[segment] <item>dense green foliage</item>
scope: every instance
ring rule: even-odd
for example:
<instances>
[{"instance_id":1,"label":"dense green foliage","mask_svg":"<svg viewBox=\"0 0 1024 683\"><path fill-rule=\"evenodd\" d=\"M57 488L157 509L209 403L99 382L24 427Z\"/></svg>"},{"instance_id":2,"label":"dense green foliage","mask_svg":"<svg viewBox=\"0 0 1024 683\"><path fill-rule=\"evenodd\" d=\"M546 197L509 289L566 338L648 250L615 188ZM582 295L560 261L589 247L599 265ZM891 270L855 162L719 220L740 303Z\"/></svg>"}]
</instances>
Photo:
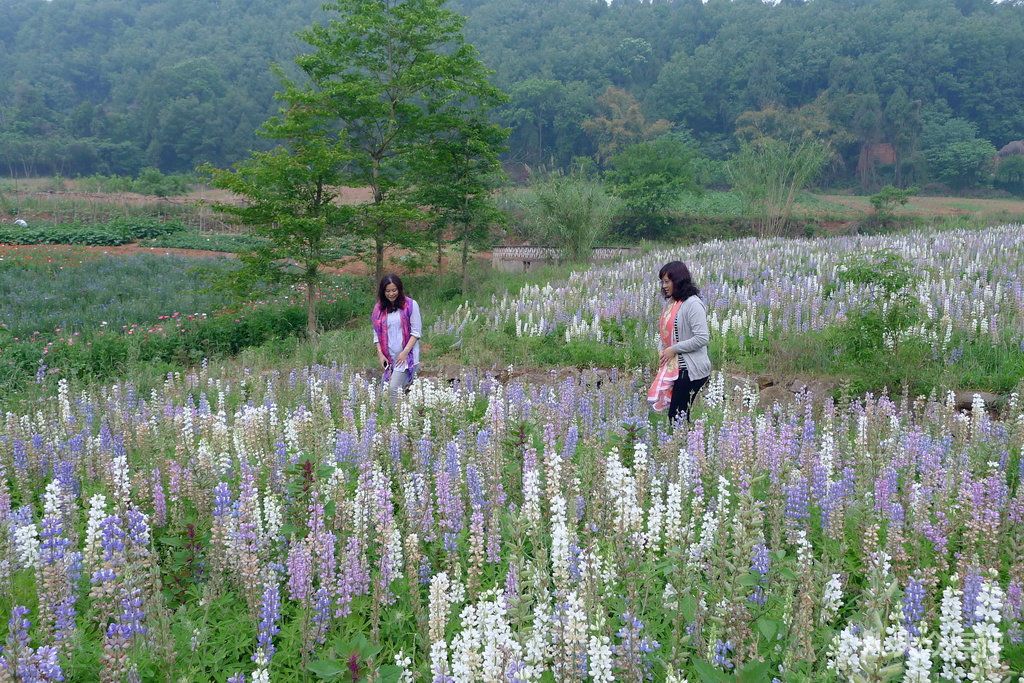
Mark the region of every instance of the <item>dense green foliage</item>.
<instances>
[{"instance_id":1,"label":"dense green foliage","mask_svg":"<svg viewBox=\"0 0 1024 683\"><path fill-rule=\"evenodd\" d=\"M776 3L684 0L654 3L555 0L541 4L520 0L458 0L452 7L468 17L465 32L512 101L499 110L499 120L512 129L510 160L529 164L567 167L575 157L601 156L600 147L613 132L628 132L642 114L649 127L663 121L692 132L706 154L722 159L736 148L736 132L796 133L830 141L837 154L825 183L861 182L866 188L939 182L958 188L987 181L992 150L1023 136L1024 94L1018 86L1024 55L1024 5L976 0L819 0ZM261 146L253 131L276 108L271 61L287 66L301 47L293 32L323 17L317 0L204 3L4 0L0 43L0 171L22 174L136 173L148 164L166 171L188 170L204 160L222 166ZM636 99L641 109L603 107L598 101L612 86ZM881 143L890 144L896 160L877 153ZM1014 172L1002 183L1018 187Z\"/></svg>"},{"instance_id":2,"label":"dense green foliage","mask_svg":"<svg viewBox=\"0 0 1024 683\"><path fill-rule=\"evenodd\" d=\"M185 230L185 226L178 222L165 222L151 218L123 218L101 223L33 224L26 228L15 225L0 225L0 243L21 245L60 244L102 246L112 246L121 245L147 238L159 238L176 234Z\"/></svg>"}]
</instances>

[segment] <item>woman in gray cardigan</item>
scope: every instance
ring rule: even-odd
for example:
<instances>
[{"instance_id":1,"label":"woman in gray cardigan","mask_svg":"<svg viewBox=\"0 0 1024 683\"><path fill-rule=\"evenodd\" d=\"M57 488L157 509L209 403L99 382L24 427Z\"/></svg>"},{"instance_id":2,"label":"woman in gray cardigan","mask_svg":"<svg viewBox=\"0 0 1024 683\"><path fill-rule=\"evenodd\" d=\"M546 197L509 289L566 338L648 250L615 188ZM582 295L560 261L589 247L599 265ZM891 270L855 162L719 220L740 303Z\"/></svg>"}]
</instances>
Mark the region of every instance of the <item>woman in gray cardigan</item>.
<instances>
[{"instance_id":1,"label":"woman in gray cardigan","mask_svg":"<svg viewBox=\"0 0 1024 683\"><path fill-rule=\"evenodd\" d=\"M660 363L663 367L675 354L678 360L678 378L673 382L668 413L670 422L674 423L677 417L683 413L689 422L691 405L696 395L708 381L711 371L711 365L707 350L710 337L705 305L686 265L678 260L664 265L658 273L665 299L681 302L675 317L671 338L672 343L661 350Z\"/></svg>"}]
</instances>

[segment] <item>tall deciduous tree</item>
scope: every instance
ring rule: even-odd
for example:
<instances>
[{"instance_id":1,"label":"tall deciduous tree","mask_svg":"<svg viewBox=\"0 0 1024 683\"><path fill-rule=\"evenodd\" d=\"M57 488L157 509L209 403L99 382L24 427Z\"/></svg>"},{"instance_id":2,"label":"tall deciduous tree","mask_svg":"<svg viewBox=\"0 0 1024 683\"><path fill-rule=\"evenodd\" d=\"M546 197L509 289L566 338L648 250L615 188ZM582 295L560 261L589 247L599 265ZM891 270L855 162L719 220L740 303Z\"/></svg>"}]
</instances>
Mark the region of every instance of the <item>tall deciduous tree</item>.
<instances>
[{"instance_id":1,"label":"tall deciduous tree","mask_svg":"<svg viewBox=\"0 0 1024 683\"><path fill-rule=\"evenodd\" d=\"M378 278L383 274L384 252L390 246L417 246L418 236L409 228L413 220L421 215L412 199L414 176L410 169L415 157L445 132L437 119L460 101L495 96L495 88L488 83L488 73L473 47L463 42L463 18L444 7L444 0L339 0L326 6L330 20L305 31L301 36L315 49L295 60L309 80L308 96L324 117L333 120L340 131L338 139L348 158L345 179L348 184L372 189L372 202L359 208L362 234L373 242L373 261Z\"/></svg>"},{"instance_id":2,"label":"tall deciduous tree","mask_svg":"<svg viewBox=\"0 0 1024 683\"><path fill-rule=\"evenodd\" d=\"M632 144L652 139L668 132L671 128L671 123L666 120L647 122L639 103L631 94L620 88L609 86L597 101L603 112L596 116L583 122L583 126L595 140L598 150L598 162L602 164L615 154Z\"/></svg>"},{"instance_id":3,"label":"tall deciduous tree","mask_svg":"<svg viewBox=\"0 0 1024 683\"><path fill-rule=\"evenodd\" d=\"M488 121L489 105L494 103L479 102L472 110L454 109L438 120L443 131L423 153L417 156L414 169L418 178L417 200L428 206L433 215L440 262L443 243L450 241L460 244L461 255L460 268L463 292L468 291L468 264L470 249L487 241L490 227L505 218L495 205L492 195L504 176L498 155L505 149L508 130Z\"/></svg>"},{"instance_id":4,"label":"tall deciduous tree","mask_svg":"<svg viewBox=\"0 0 1024 683\"><path fill-rule=\"evenodd\" d=\"M350 159L348 150L339 142L335 131L324 126L322 116L304 102L306 93L289 86L279 97L289 104L281 114L265 123L260 132L267 137L282 141L282 145L266 152L253 152L249 159L237 164L232 171L206 167L216 187L229 190L245 198L245 205L221 205L219 209L236 216L253 229L253 233L267 238L266 245L242 256L243 268L234 274L235 284L248 285L261 281L281 282L303 285L305 292L308 337L314 338L318 333L317 304L323 276L322 265L337 257L330 238L351 225L353 209L336 203L337 187L341 185L343 164Z\"/></svg>"}]
</instances>

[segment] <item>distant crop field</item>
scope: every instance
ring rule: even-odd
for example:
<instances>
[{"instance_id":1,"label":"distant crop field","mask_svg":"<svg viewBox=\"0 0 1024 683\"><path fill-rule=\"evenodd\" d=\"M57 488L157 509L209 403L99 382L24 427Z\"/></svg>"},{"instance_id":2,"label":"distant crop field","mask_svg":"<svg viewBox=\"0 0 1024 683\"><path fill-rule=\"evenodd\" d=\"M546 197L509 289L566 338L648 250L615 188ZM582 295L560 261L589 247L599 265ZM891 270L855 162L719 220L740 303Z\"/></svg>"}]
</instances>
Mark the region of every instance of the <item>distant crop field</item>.
<instances>
[{"instance_id":1,"label":"distant crop field","mask_svg":"<svg viewBox=\"0 0 1024 683\"><path fill-rule=\"evenodd\" d=\"M150 255L108 256L83 250L48 253L41 251L24 252L8 251L0 253L0 322L13 337L28 337L36 333L65 336L97 329L118 330L134 323L153 321L162 315L205 313L222 306L228 301L226 295L210 291L195 269L199 266L207 273L222 272L233 266L228 260L207 259L203 260Z\"/></svg>"}]
</instances>

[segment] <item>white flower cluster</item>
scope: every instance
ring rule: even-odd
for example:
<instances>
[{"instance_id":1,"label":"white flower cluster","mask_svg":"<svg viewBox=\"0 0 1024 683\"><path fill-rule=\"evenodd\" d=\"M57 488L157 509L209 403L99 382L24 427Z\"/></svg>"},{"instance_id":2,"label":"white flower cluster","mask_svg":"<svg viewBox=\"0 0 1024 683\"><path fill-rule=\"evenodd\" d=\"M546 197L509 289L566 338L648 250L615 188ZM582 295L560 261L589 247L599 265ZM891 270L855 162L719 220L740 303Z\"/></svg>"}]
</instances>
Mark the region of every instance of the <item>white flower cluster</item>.
<instances>
[{"instance_id":1,"label":"white flower cluster","mask_svg":"<svg viewBox=\"0 0 1024 683\"><path fill-rule=\"evenodd\" d=\"M1000 660L1002 648L999 625L1002 619L1003 593L994 578L983 582L978 594L975 612L976 623L972 627L973 641L970 654L971 668L968 674L968 679L975 682L1000 683L1008 673L1007 668Z\"/></svg>"},{"instance_id":2,"label":"white flower cluster","mask_svg":"<svg viewBox=\"0 0 1024 683\"><path fill-rule=\"evenodd\" d=\"M822 624L830 624L836 616L842 604L843 596L842 583L842 576L838 573L833 573L825 585L822 597L821 611L819 619Z\"/></svg>"},{"instance_id":3,"label":"white flower cluster","mask_svg":"<svg viewBox=\"0 0 1024 683\"><path fill-rule=\"evenodd\" d=\"M476 603L465 606L460 614L461 630L452 641L452 675L457 682L494 681L503 680L506 669L511 665L522 661L524 649L515 638L506 616L505 596L497 589L492 589L484 594Z\"/></svg>"},{"instance_id":4,"label":"white flower cluster","mask_svg":"<svg viewBox=\"0 0 1024 683\"><path fill-rule=\"evenodd\" d=\"M954 681L961 681L967 676L964 666L967 656L965 644L962 611L962 591L951 584L944 589L940 607L939 656L942 663L941 674L944 679ZM951 581L958 581L955 574Z\"/></svg>"},{"instance_id":5,"label":"white flower cluster","mask_svg":"<svg viewBox=\"0 0 1024 683\"><path fill-rule=\"evenodd\" d=\"M619 455L618 450L613 448L609 453L606 459L606 467L605 482L608 490L614 497L614 520L616 532L624 537L631 537L642 528L642 511L638 502L636 481L631 471L622 464Z\"/></svg>"}]
</instances>

